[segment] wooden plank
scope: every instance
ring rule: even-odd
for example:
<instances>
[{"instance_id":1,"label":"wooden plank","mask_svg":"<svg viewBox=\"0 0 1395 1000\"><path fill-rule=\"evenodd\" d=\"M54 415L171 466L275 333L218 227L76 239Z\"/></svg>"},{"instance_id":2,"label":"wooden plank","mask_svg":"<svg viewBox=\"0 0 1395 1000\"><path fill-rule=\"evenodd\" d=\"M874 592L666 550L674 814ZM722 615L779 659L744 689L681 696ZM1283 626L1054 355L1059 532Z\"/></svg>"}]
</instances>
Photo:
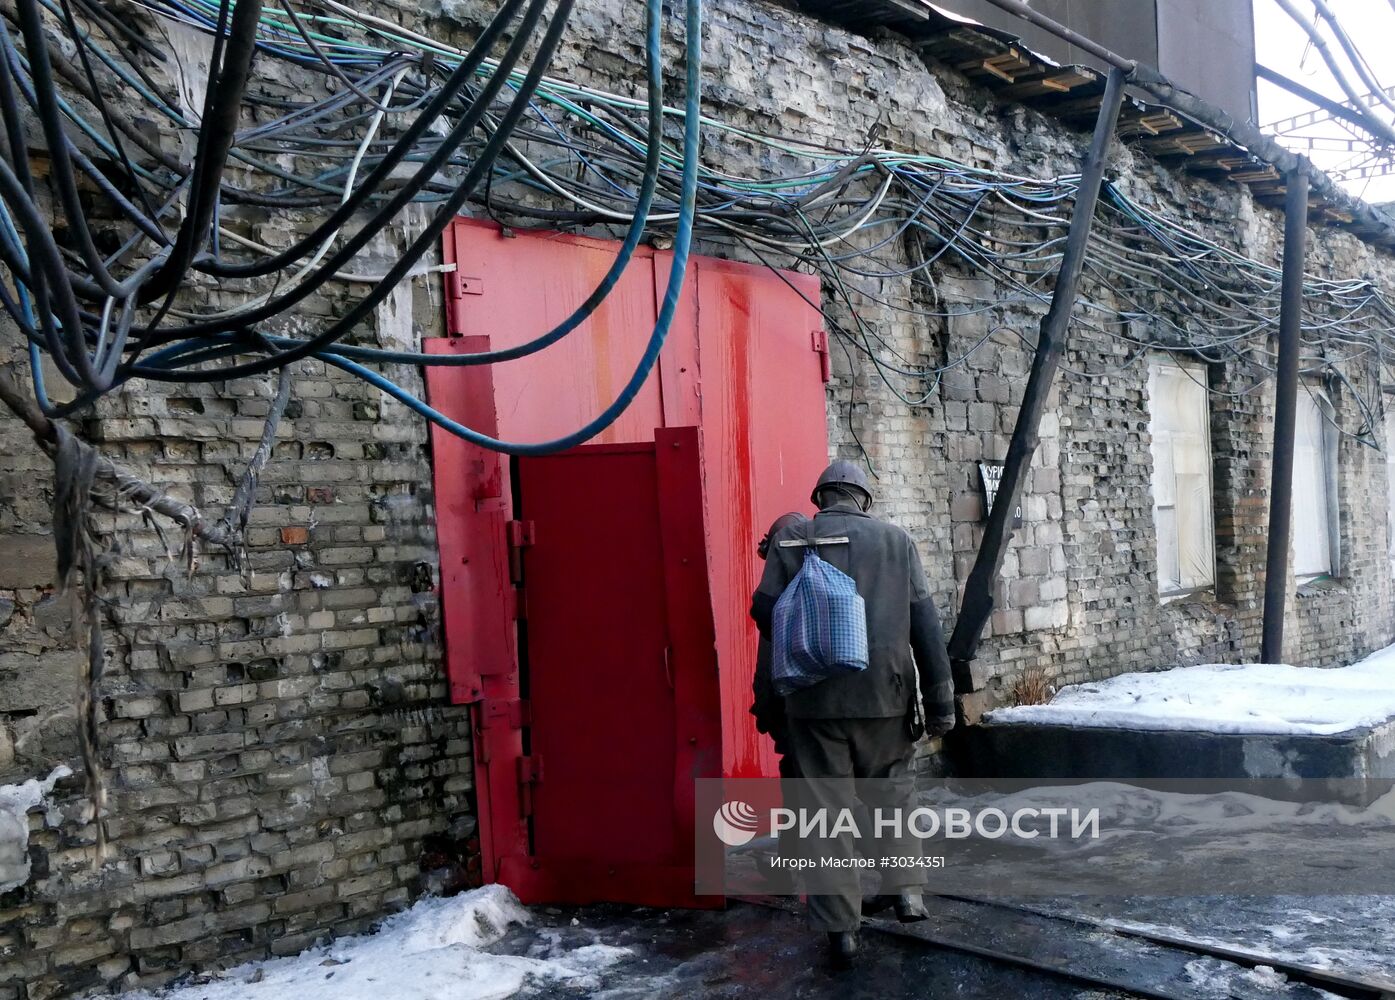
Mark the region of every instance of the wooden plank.
<instances>
[{"instance_id":1,"label":"wooden plank","mask_svg":"<svg viewBox=\"0 0 1395 1000\"><path fill-rule=\"evenodd\" d=\"M1004 88L998 92L1000 97L1011 99L1029 99L1033 97L1066 93L1078 86L1096 81L1098 77L1093 73L1072 69L1065 72L1051 72L1055 67L1038 67L1043 75L1038 79L1024 80L1022 74L1018 74L1018 83L1012 87Z\"/></svg>"},{"instance_id":2,"label":"wooden plank","mask_svg":"<svg viewBox=\"0 0 1395 1000\"><path fill-rule=\"evenodd\" d=\"M1238 171L1231 174L1232 179L1245 183L1252 183L1280 179L1280 175L1276 168L1266 164L1260 169L1244 171Z\"/></svg>"}]
</instances>

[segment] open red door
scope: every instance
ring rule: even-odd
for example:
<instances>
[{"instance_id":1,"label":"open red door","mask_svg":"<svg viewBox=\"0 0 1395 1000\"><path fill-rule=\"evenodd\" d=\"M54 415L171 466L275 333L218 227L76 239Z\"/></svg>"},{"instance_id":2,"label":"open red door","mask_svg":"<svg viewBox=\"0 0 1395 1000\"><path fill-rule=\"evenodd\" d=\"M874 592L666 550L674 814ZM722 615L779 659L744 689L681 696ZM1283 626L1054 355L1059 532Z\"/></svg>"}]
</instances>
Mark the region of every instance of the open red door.
<instances>
[{"instance_id":1,"label":"open red door","mask_svg":"<svg viewBox=\"0 0 1395 1000\"><path fill-rule=\"evenodd\" d=\"M525 754L517 764L530 837L528 853L500 858L499 878L524 900L575 903L605 900L661 906L701 904L693 894L693 780L720 775L718 683L705 562L699 437L695 427L660 430L654 443L585 446L560 455L518 459L515 475L517 511L527 543L522 555L521 688L526 705Z\"/></svg>"}]
</instances>

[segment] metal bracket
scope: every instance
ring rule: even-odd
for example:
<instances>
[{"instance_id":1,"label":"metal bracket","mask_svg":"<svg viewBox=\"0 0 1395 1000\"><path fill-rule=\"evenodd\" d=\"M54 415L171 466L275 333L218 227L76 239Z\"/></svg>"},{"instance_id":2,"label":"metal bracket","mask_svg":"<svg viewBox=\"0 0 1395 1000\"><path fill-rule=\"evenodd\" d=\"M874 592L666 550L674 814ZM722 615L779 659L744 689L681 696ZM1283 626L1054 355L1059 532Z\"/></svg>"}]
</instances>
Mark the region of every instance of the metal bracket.
<instances>
[{"instance_id":1,"label":"metal bracket","mask_svg":"<svg viewBox=\"0 0 1395 1000\"><path fill-rule=\"evenodd\" d=\"M519 549L531 546L535 543L535 523L531 520L510 520L508 524L508 544L513 548Z\"/></svg>"},{"instance_id":2,"label":"metal bracket","mask_svg":"<svg viewBox=\"0 0 1395 1000\"><path fill-rule=\"evenodd\" d=\"M785 539L778 542L778 547L784 548L803 547L811 547L840 544L850 544L850 536L832 536L809 539Z\"/></svg>"},{"instance_id":3,"label":"metal bracket","mask_svg":"<svg viewBox=\"0 0 1395 1000\"><path fill-rule=\"evenodd\" d=\"M539 755L517 757L518 779L521 784L531 784L540 782L543 777L543 758Z\"/></svg>"},{"instance_id":4,"label":"metal bracket","mask_svg":"<svg viewBox=\"0 0 1395 1000\"><path fill-rule=\"evenodd\" d=\"M459 298L468 295L482 295L484 291L483 279L479 277L464 275L458 269L447 273L447 285L452 298Z\"/></svg>"},{"instance_id":5,"label":"metal bracket","mask_svg":"<svg viewBox=\"0 0 1395 1000\"><path fill-rule=\"evenodd\" d=\"M822 381L827 384L831 379L831 360L829 352L829 345L827 332L821 329L814 329L812 333L812 348L820 357L820 368Z\"/></svg>"},{"instance_id":6,"label":"metal bracket","mask_svg":"<svg viewBox=\"0 0 1395 1000\"><path fill-rule=\"evenodd\" d=\"M530 703L523 699L494 698L480 701L479 724L480 729L499 727L515 730L522 729L531 723L531 714Z\"/></svg>"},{"instance_id":7,"label":"metal bracket","mask_svg":"<svg viewBox=\"0 0 1395 1000\"><path fill-rule=\"evenodd\" d=\"M523 582L522 550L533 545L535 539L534 522L530 520L512 520L507 523L507 541L509 548L510 581L516 586L521 586Z\"/></svg>"},{"instance_id":8,"label":"metal bracket","mask_svg":"<svg viewBox=\"0 0 1395 1000\"><path fill-rule=\"evenodd\" d=\"M519 787L519 799L521 816L532 816L533 810L533 786L542 781L543 777L543 762L540 755L517 757L517 779Z\"/></svg>"}]
</instances>

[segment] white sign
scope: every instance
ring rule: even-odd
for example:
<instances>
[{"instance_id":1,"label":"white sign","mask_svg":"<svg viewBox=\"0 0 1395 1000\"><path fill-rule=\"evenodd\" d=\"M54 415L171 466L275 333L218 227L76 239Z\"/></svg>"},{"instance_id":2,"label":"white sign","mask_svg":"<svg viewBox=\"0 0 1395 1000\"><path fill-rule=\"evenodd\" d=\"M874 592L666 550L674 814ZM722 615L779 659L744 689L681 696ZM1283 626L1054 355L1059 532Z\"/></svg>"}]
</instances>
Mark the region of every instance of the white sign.
<instances>
[{"instance_id":1,"label":"white sign","mask_svg":"<svg viewBox=\"0 0 1395 1000\"><path fill-rule=\"evenodd\" d=\"M979 466L984 493L984 516L985 522L991 510L996 498L1004 467L1001 461L980 461ZM1012 527L1021 527L1023 523L1023 515L1022 508L1019 502L1014 512Z\"/></svg>"}]
</instances>

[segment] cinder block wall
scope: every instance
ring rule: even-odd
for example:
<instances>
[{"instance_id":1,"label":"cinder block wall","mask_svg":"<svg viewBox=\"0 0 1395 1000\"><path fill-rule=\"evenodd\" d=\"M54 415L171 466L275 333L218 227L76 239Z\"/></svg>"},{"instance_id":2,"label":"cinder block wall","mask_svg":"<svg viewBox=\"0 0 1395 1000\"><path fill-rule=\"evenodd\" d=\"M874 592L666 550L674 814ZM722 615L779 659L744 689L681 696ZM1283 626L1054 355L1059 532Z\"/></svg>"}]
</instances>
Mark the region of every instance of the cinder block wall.
<instances>
[{"instance_id":1,"label":"cinder block wall","mask_svg":"<svg viewBox=\"0 0 1395 1000\"><path fill-rule=\"evenodd\" d=\"M79 780L62 781L49 816L31 815L31 880L0 897L0 999L48 997L75 990L158 984L186 971L299 950L318 936L359 930L427 888L433 868L467 880L473 832L470 743L465 711L447 706L434 587L437 575L426 428L375 391L309 363L297 366L291 403L257 499L246 573L205 551L191 573L131 512L103 522L121 543L105 610L109 647L102 733L110 784L111 860L95 871ZM1057 684L1197 661L1252 659L1257 654L1272 425L1272 390L1211 398L1218 574L1216 592L1166 606L1157 601L1145 368L1121 339L1077 325L1049 413L989 636L982 646L970 713L1003 701L1026 666L1040 664ZM936 594L950 621L982 529L977 460L1004 457L1042 308L1013 304L986 320L982 305L1009 302L1010 291L976 275L939 267L932 296L903 278L881 279L858 306L865 320L910 360L954 359L987 333L987 343L940 383L926 407L908 410L865 365L834 346L828 413L833 455L872 461L881 511L919 539ZM1003 106L894 38L863 39L765 2L709 0L705 111L740 126L855 149L879 121L888 145L1037 177L1076 171L1085 137L1021 108ZM50 466L14 419L0 418L0 782L23 780L77 759L72 706L79 659L51 585ZM81 429L111 457L218 514L259 436L272 385L250 380L198 388L137 387L105 403ZM1318 666L1341 662L1390 641L1393 625L1383 457L1345 437L1340 449L1343 579L1293 600L1290 659ZM1275 260L1282 221L1239 189L1176 176L1141 154L1118 150L1111 171L1131 195L1259 259ZM644 79L635 4L621 0L582 0L555 75L636 94ZM358 336L397 346L441 333L440 282L428 276L397 292ZM1350 236L1315 230L1310 269L1329 276L1392 276L1392 263ZM489 3L455 0L440 8L373 3L373 11L463 43ZM713 132L703 146L707 163L755 177L769 171L768 151ZM292 214L242 219L254 238L277 244L306 229L309 220ZM1261 373L1236 366L1211 366L1212 385L1224 393L1247 389ZM337 314L358 290L337 288L307 304L305 322ZM1345 427L1360 423L1349 393L1333 394ZM390 255L417 220L407 219L373 254ZM706 239L701 252L750 260L742 249ZM1381 399L1374 372L1350 373L1368 398ZM827 295L831 317L848 324L847 310ZM393 376L419 389L419 375L398 369ZM18 347L12 330L0 340L5 357ZM956 311L947 321L905 310ZM208 302L233 304L211 288Z\"/></svg>"}]
</instances>

